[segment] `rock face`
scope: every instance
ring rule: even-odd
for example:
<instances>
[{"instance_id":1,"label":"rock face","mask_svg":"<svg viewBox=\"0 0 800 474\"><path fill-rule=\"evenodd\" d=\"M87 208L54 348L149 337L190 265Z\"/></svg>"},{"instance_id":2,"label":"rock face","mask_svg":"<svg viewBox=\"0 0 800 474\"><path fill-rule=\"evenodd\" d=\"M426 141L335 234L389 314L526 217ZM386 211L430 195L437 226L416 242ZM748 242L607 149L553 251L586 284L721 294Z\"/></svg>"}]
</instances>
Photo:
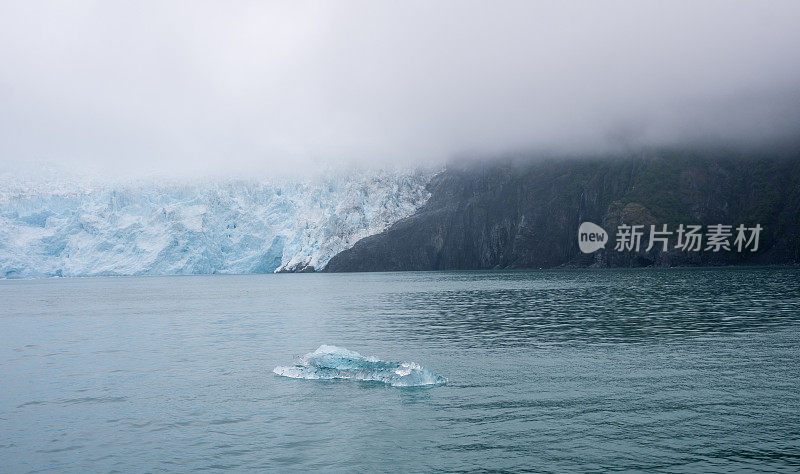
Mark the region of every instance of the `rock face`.
<instances>
[{"instance_id":1,"label":"rock face","mask_svg":"<svg viewBox=\"0 0 800 474\"><path fill-rule=\"evenodd\" d=\"M325 271L373 271L532 268L567 266L654 266L749 264L795 264L800 262L800 153L734 153L719 151L659 151L622 157L558 160L510 161L450 167L429 182L431 198L417 213L392 225L384 232L365 238L332 258ZM674 234L665 253L659 246L646 253L651 223L675 231L678 225L700 224L704 226L718 224L762 226L758 252L676 251ZM609 245L589 255L579 252L577 229L584 220L596 223L609 232ZM640 251L614 251L618 224L646 226Z\"/></svg>"}]
</instances>

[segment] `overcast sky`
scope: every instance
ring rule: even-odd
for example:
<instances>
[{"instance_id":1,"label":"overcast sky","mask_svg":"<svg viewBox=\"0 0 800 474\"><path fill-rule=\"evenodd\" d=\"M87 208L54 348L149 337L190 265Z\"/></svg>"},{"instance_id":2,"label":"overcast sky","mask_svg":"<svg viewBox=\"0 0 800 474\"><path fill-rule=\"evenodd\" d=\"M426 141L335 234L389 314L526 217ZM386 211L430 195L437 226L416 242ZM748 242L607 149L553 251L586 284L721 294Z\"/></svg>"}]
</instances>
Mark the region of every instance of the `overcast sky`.
<instances>
[{"instance_id":1,"label":"overcast sky","mask_svg":"<svg viewBox=\"0 0 800 474\"><path fill-rule=\"evenodd\" d=\"M72 1L0 0L0 164L37 160L126 172L192 170L205 172L303 169L323 163L360 162L398 164L441 161L459 153L495 154L519 148L590 151L618 145L672 143L705 138L725 141L776 140L800 131L800 1L643 2L369 1L266 2L262 1Z\"/></svg>"}]
</instances>

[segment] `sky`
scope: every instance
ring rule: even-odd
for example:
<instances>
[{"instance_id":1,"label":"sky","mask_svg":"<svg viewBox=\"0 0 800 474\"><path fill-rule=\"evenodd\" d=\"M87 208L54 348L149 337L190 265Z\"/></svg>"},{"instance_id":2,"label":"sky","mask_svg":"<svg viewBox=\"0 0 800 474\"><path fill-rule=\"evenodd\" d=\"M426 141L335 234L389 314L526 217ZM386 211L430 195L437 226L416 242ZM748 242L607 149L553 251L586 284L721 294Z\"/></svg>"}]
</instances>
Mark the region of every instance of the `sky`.
<instances>
[{"instance_id":1,"label":"sky","mask_svg":"<svg viewBox=\"0 0 800 474\"><path fill-rule=\"evenodd\" d=\"M771 143L800 135L800 1L764 1L434 1L90 1L0 0L0 169L47 161L76 169L94 169L116 173L280 173L340 164L410 165L439 163L460 155L496 156L516 149L587 153L624 147L710 141L726 143Z\"/></svg>"}]
</instances>

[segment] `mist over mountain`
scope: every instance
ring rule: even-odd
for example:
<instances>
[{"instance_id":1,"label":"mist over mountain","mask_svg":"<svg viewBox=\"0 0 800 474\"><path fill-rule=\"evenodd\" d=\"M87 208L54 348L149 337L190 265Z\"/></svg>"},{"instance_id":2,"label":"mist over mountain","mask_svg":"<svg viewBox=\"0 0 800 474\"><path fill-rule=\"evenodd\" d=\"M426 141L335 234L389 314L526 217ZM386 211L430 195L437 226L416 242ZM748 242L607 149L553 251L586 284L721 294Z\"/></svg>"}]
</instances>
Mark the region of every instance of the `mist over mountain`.
<instances>
[{"instance_id":1,"label":"mist over mountain","mask_svg":"<svg viewBox=\"0 0 800 474\"><path fill-rule=\"evenodd\" d=\"M641 206L644 220L754 217L770 224L767 242L785 249L757 256L756 261L793 262L794 167L780 157L800 150L800 4L794 1L608 2L509 1L311 2L59 2L35 1L0 3L0 275L21 276L289 271L319 270L332 258L329 269L476 268L582 265L569 234L578 217L611 222L616 204ZM681 264L662 256L642 256L641 264ZM55 164L56 173L44 173L41 163ZM751 200L764 205L742 215ZM747 190L748 201L731 193Z\"/></svg>"},{"instance_id":2,"label":"mist over mountain","mask_svg":"<svg viewBox=\"0 0 800 474\"><path fill-rule=\"evenodd\" d=\"M396 223L383 232L366 238L332 258L325 269L332 272L365 271L515 269L565 267L613 267L760 264L800 264L800 150L739 150L713 148L641 150L635 153L567 159L526 159L522 157L452 166L435 177L429 185L431 197L415 214ZM695 250L678 249L677 230L680 226L699 225L704 233L710 226L727 225L732 230L740 225L763 228L756 251L737 251L735 246L715 251L704 244ZM607 245L593 254L579 251L578 229L583 222L591 222L608 231ZM620 225L642 226L642 247L616 250ZM666 252L659 244L652 248L647 245L651 226L661 230L665 224L669 232ZM727 238L730 246L735 236Z\"/></svg>"}]
</instances>

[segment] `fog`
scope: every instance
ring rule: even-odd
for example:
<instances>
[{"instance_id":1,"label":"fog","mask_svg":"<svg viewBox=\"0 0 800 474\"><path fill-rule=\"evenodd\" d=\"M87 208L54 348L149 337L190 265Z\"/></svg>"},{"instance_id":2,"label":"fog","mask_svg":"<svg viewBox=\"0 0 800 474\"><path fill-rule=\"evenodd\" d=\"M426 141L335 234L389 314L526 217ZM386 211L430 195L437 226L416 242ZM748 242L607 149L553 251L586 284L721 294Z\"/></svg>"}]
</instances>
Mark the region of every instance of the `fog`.
<instances>
[{"instance_id":1,"label":"fog","mask_svg":"<svg viewBox=\"0 0 800 474\"><path fill-rule=\"evenodd\" d=\"M492 156L517 149L586 153L640 145L670 145L700 141L734 144L777 142L800 136L800 3L795 1L637 2L439 2L421 1L305 2L217 1L43 2L33 1L0 2L0 164L7 168L40 160L68 167L118 173L281 173L354 163L387 166L439 163L461 154Z\"/></svg>"}]
</instances>

